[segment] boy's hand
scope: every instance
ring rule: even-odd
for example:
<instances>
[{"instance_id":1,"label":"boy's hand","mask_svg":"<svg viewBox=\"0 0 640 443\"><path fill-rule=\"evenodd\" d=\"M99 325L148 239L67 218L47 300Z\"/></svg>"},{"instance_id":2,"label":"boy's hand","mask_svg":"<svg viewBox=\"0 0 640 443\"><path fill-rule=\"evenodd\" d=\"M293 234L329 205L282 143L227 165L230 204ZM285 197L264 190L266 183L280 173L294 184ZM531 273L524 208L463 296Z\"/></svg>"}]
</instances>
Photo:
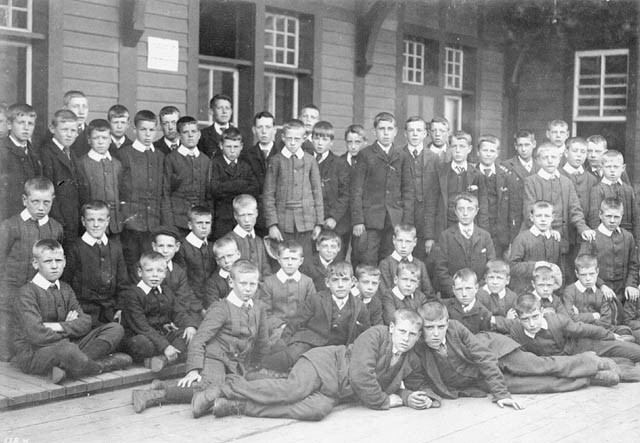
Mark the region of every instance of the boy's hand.
<instances>
[{"instance_id":1,"label":"boy's hand","mask_svg":"<svg viewBox=\"0 0 640 443\"><path fill-rule=\"evenodd\" d=\"M433 246L434 242L434 240L430 239L425 241L425 251L427 255L429 254Z\"/></svg>"},{"instance_id":2,"label":"boy's hand","mask_svg":"<svg viewBox=\"0 0 640 443\"><path fill-rule=\"evenodd\" d=\"M578 315L580 313L578 309L575 305L572 305L572 311L574 315Z\"/></svg>"},{"instance_id":3,"label":"boy's hand","mask_svg":"<svg viewBox=\"0 0 640 443\"><path fill-rule=\"evenodd\" d=\"M589 242L594 241L596 237L596 232L593 230L590 229L585 231L581 234L582 239Z\"/></svg>"},{"instance_id":4,"label":"boy's hand","mask_svg":"<svg viewBox=\"0 0 640 443\"><path fill-rule=\"evenodd\" d=\"M197 369L195 369L190 371L180 380L179 381L177 385L179 387L191 387L192 383L195 382L201 382L202 377Z\"/></svg>"},{"instance_id":5,"label":"boy's hand","mask_svg":"<svg viewBox=\"0 0 640 443\"><path fill-rule=\"evenodd\" d=\"M113 317L113 321L118 323L119 325L121 322L122 310L117 310Z\"/></svg>"},{"instance_id":6,"label":"boy's hand","mask_svg":"<svg viewBox=\"0 0 640 443\"><path fill-rule=\"evenodd\" d=\"M163 329L168 333L178 330L177 326L172 322L163 325Z\"/></svg>"},{"instance_id":7,"label":"boy's hand","mask_svg":"<svg viewBox=\"0 0 640 443\"><path fill-rule=\"evenodd\" d=\"M202 318L203 317L205 317L207 312L207 310L203 308L201 311Z\"/></svg>"},{"instance_id":8,"label":"boy's hand","mask_svg":"<svg viewBox=\"0 0 640 443\"><path fill-rule=\"evenodd\" d=\"M322 229L322 226L318 225L316 225L313 230L312 233L312 240L316 240L320 234Z\"/></svg>"},{"instance_id":9,"label":"boy's hand","mask_svg":"<svg viewBox=\"0 0 640 443\"><path fill-rule=\"evenodd\" d=\"M627 341L623 339L619 334L613 333L614 337L616 341Z\"/></svg>"},{"instance_id":10,"label":"boy's hand","mask_svg":"<svg viewBox=\"0 0 640 443\"><path fill-rule=\"evenodd\" d=\"M593 316L595 320L599 320L601 317L599 313L593 312L595 313L592 313Z\"/></svg>"},{"instance_id":11,"label":"boy's hand","mask_svg":"<svg viewBox=\"0 0 640 443\"><path fill-rule=\"evenodd\" d=\"M507 312L506 314L506 318L509 319L517 319L517 313L514 308L510 308Z\"/></svg>"},{"instance_id":12,"label":"boy's hand","mask_svg":"<svg viewBox=\"0 0 640 443\"><path fill-rule=\"evenodd\" d=\"M64 330L60 324L61 323L55 322L44 322L43 325L48 328L54 331L55 332L64 332Z\"/></svg>"},{"instance_id":13,"label":"boy's hand","mask_svg":"<svg viewBox=\"0 0 640 443\"><path fill-rule=\"evenodd\" d=\"M175 361L178 357L180 353L180 351L171 345L168 345L163 352L168 361L171 362Z\"/></svg>"},{"instance_id":14,"label":"boy's hand","mask_svg":"<svg viewBox=\"0 0 640 443\"><path fill-rule=\"evenodd\" d=\"M391 394L390 396L389 394L390 408L392 408L402 406L403 404L402 398L399 395L395 394Z\"/></svg>"},{"instance_id":15,"label":"boy's hand","mask_svg":"<svg viewBox=\"0 0 640 443\"><path fill-rule=\"evenodd\" d=\"M507 406L511 407L517 410L521 410L525 408L513 399L511 398L505 398L497 401L497 405L501 408L503 408Z\"/></svg>"},{"instance_id":16,"label":"boy's hand","mask_svg":"<svg viewBox=\"0 0 640 443\"><path fill-rule=\"evenodd\" d=\"M353 226L352 234L357 237L359 237L363 234L364 234L366 230L364 224L357 224Z\"/></svg>"},{"instance_id":17,"label":"boy's hand","mask_svg":"<svg viewBox=\"0 0 640 443\"><path fill-rule=\"evenodd\" d=\"M550 232L552 238L556 241L561 241L561 235L559 231L555 230L552 229Z\"/></svg>"},{"instance_id":18,"label":"boy's hand","mask_svg":"<svg viewBox=\"0 0 640 443\"><path fill-rule=\"evenodd\" d=\"M192 327L187 327L184 331L182 338L184 338L187 344L189 344L191 340L192 340L196 333L196 328Z\"/></svg>"},{"instance_id":19,"label":"boy's hand","mask_svg":"<svg viewBox=\"0 0 640 443\"><path fill-rule=\"evenodd\" d=\"M625 288L625 295L627 299L633 302L637 301L640 295L640 289L636 287L631 287L631 286Z\"/></svg>"},{"instance_id":20,"label":"boy's hand","mask_svg":"<svg viewBox=\"0 0 640 443\"><path fill-rule=\"evenodd\" d=\"M615 292L612 289L605 285L602 285L600 289L601 289L602 292L604 297L608 300L614 299L616 296Z\"/></svg>"},{"instance_id":21,"label":"boy's hand","mask_svg":"<svg viewBox=\"0 0 640 443\"><path fill-rule=\"evenodd\" d=\"M272 225L274 226L269 227L269 237L281 243L284 239L277 225Z\"/></svg>"},{"instance_id":22,"label":"boy's hand","mask_svg":"<svg viewBox=\"0 0 640 443\"><path fill-rule=\"evenodd\" d=\"M325 228L331 230L335 229L337 223L335 219L331 217L330 217L326 219L324 223Z\"/></svg>"},{"instance_id":23,"label":"boy's hand","mask_svg":"<svg viewBox=\"0 0 640 443\"><path fill-rule=\"evenodd\" d=\"M79 315L77 311L73 310L71 311L69 311L66 317L65 321L67 321L69 322L74 320L78 318Z\"/></svg>"},{"instance_id":24,"label":"boy's hand","mask_svg":"<svg viewBox=\"0 0 640 443\"><path fill-rule=\"evenodd\" d=\"M433 402L424 391L416 391L409 395L408 400L408 406L414 409L427 409L432 406Z\"/></svg>"}]
</instances>

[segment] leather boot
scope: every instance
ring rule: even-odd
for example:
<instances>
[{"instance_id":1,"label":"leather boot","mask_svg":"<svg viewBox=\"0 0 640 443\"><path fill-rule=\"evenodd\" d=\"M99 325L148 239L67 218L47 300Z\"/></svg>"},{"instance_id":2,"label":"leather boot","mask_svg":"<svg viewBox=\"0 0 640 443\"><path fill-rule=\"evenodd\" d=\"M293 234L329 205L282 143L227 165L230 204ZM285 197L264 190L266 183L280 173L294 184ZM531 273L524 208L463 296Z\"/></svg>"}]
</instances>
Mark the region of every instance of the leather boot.
<instances>
[{"instance_id":1,"label":"leather boot","mask_svg":"<svg viewBox=\"0 0 640 443\"><path fill-rule=\"evenodd\" d=\"M62 382L64 378L66 378L66 371L56 366L55 365L52 369L51 374L51 382L55 384L58 384Z\"/></svg>"},{"instance_id":2,"label":"leather boot","mask_svg":"<svg viewBox=\"0 0 640 443\"><path fill-rule=\"evenodd\" d=\"M609 387L614 386L618 384L620 380L618 374L611 370L603 370L596 372L598 373L591 378L591 385L596 386L602 386Z\"/></svg>"},{"instance_id":3,"label":"leather boot","mask_svg":"<svg viewBox=\"0 0 640 443\"><path fill-rule=\"evenodd\" d=\"M144 366L149 369L153 372L160 372L164 367L168 365L168 359L163 355L160 355L144 359Z\"/></svg>"},{"instance_id":4,"label":"leather boot","mask_svg":"<svg viewBox=\"0 0 640 443\"><path fill-rule=\"evenodd\" d=\"M223 397L215 398L213 409L213 415L218 418L233 415L244 415L245 410L246 406L246 400L229 400Z\"/></svg>"},{"instance_id":5,"label":"leather boot","mask_svg":"<svg viewBox=\"0 0 640 443\"><path fill-rule=\"evenodd\" d=\"M191 402L192 408L193 417L198 418L208 413L211 408L214 404L215 400L220 396L220 388L216 386L207 389L203 391L196 393L193 397Z\"/></svg>"},{"instance_id":6,"label":"leather boot","mask_svg":"<svg viewBox=\"0 0 640 443\"><path fill-rule=\"evenodd\" d=\"M154 390L166 390L168 386L167 385L164 381L158 379L154 379L151 384L149 388L149 389Z\"/></svg>"},{"instance_id":7,"label":"leather boot","mask_svg":"<svg viewBox=\"0 0 640 443\"><path fill-rule=\"evenodd\" d=\"M132 358L128 354L122 353L114 353L96 361L100 367L100 373L110 372L116 370L120 370L126 368L132 364Z\"/></svg>"},{"instance_id":8,"label":"leather boot","mask_svg":"<svg viewBox=\"0 0 640 443\"><path fill-rule=\"evenodd\" d=\"M150 407L157 406L164 402L165 396L165 390L132 390L132 404L135 412L139 413L143 412L146 408Z\"/></svg>"}]
</instances>

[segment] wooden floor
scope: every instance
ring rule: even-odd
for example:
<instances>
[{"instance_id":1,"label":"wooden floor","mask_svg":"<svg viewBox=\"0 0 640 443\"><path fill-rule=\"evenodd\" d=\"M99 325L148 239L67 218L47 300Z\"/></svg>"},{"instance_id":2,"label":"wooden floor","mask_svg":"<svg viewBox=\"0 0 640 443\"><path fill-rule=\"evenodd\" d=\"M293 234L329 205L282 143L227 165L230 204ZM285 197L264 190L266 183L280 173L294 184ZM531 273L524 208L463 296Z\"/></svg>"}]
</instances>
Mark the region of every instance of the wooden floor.
<instances>
[{"instance_id":1,"label":"wooden floor","mask_svg":"<svg viewBox=\"0 0 640 443\"><path fill-rule=\"evenodd\" d=\"M281 419L261 419L246 417L227 417L219 420L210 415L194 421L188 405L167 405L150 409L141 414L135 414L130 406L131 389L123 389L21 409L0 412L0 442L23 443L48 442L226 442L231 441L263 443L267 442L290 443L340 442L359 443L382 442L476 442L493 441L510 442L640 442L640 383L619 385L613 388L594 387L571 393L517 397L527 408L523 410L501 409L487 399L466 399L445 401L442 408L422 411L400 408L387 411L373 411L354 405L341 406L322 422L312 423Z\"/></svg>"}]
</instances>

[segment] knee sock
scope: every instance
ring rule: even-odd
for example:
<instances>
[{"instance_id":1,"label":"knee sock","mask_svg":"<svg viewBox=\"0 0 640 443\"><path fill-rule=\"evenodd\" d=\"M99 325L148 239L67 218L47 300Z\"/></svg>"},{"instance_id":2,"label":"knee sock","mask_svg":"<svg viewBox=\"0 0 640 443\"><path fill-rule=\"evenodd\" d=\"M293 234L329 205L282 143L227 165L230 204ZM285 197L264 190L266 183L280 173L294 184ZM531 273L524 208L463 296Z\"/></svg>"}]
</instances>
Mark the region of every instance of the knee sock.
<instances>
[{"instance_id":1,"label":"knee sock","mask_svg":"<svg viewBox=\"0 0 640 443\"><path fill-rule=\"evenodd\" d=\"M190 387L184 387L173 386L165 388L166 393L165 400L168 403L187 404L191 403L192 398L194 394L194 389Z\"/></svg>"},{"instance_id":2,"label":"knee sock","mask_svg":"<svg viewBox=\"0 0 640 443\"><path fill-rule=\"evenodd\" d=\"M84 350L84 353L92 360L96 360L103 357L107 355L111 349L111 344L104 340L99 339L94 342L91 346Z\"/></svg>"}]
</instances>

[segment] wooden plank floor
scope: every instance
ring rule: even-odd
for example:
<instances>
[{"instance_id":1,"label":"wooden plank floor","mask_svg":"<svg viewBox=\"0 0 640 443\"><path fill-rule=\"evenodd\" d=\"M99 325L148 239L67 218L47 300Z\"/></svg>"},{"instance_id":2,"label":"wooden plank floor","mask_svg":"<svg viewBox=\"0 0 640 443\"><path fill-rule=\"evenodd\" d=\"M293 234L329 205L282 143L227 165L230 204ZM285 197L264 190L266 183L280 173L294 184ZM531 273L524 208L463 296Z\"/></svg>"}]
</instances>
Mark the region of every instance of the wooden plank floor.
<instances>
[{"instance_id":1,"label":"wooden plank floor","mask_svg":"<svg viewBox=\"0 0 640 443\"><path fill-rule=\"evenodd\" d=\"M346 442L353 443L390 442L480 442L497 440L507 442L638 442L640 438L640 383L619 385L613 388L594 387L570 393L523 396L516 396L527 408L523 410L501 409L487 399L463 399L446 401L440 409L422 411L400 408L387 411L373 411L356 405L342 405L321 422L313 423L282 419L261 419L246 417L227 417L219 420L209 416L194 421L188 405L167 405L150 409L141 414L135 414L130 406L131 388L64 400L24 409L8 410L0 414L0 441L22 443L49 442L171 442L189 441L261 443L270 442L287 443Z\"/></svg>"}]
</instances>

